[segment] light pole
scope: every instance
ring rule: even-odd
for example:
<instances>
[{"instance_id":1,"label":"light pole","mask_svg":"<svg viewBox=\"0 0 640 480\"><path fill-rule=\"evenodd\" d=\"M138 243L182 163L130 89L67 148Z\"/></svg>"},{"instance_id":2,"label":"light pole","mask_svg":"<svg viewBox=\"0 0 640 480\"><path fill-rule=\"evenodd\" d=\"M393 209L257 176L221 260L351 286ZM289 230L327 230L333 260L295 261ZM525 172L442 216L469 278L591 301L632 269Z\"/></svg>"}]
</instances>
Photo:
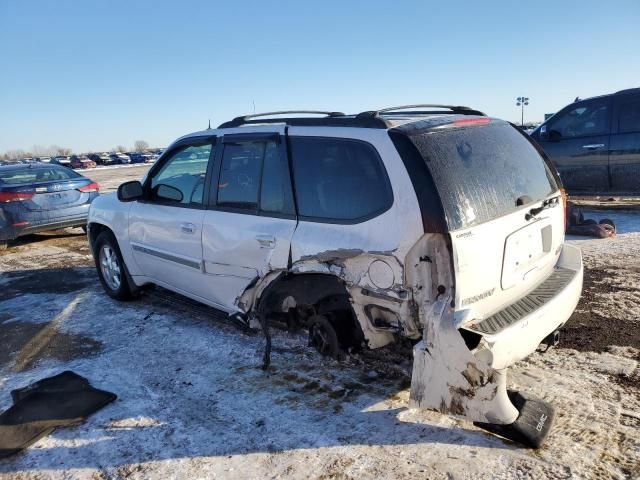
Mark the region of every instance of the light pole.
<instances>
[{"instance_id":1,"label":"light pole","mask_svg":"<svg viewBox=\"0 0 640 480\"><path fill-rule=\"evenodd\" d=\"M524 124L524 120L523 122L524 116L524 106L530 105L529 104L529 98L527 97L517 97L517 101L516 105L521 107L521 125L523 128Z\"/></svg>"}]
</instances>

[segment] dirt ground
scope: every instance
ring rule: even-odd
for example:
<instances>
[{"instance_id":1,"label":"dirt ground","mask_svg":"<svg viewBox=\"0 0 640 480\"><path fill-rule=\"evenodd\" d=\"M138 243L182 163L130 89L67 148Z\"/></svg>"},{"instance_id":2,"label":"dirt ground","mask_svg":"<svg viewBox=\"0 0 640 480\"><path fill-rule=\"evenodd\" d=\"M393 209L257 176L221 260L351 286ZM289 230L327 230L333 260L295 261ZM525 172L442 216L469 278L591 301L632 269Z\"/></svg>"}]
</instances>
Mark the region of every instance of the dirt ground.
<instances>
[{"instance_id":1,"label":"dirt ground","mask_svg":"<svg viewBox=\"0 0 640 480\"><path fill-rule=\"evenodd\" d=\"M28 236L0 256L0 410L10 406L9 390L70 368L87 377L98 387L115 392L120 398L77 427L57 430L24 452L0 463L0 478L320 478L325 479L376 478L640 478L640 229L632 217L625 232L612 240L571 239L582 248L586 267L583 299L562 332L561 344L546 353L537 353L509 370L509 385L539 395L556 406L557 418L546 447L534 452L485 433L462 419L407 408L411 350L400 345L352 356L340 363L326 360L307 347L304 336L275 332L272 367L267 373L259 369L263 338L242 332L212 310L158 288L136 302L116 303L101 291L86 240L79 229ZM89 176L103 185L103 191L115 189L119 182L139 177L145 166L89 172Z\"/></svg>"}]
</instances>

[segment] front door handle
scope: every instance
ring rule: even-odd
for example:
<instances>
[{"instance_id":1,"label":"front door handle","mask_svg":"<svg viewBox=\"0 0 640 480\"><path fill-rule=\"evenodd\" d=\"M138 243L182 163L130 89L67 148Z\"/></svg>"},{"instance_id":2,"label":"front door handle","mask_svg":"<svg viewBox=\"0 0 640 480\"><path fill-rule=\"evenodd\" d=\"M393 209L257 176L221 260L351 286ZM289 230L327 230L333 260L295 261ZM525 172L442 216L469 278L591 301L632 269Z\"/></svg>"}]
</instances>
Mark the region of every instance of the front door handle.
<instances>
[{"instance_id":1,"label":"front door handle","mask_svg":"<svg viewBox=\"0 0 640 480\"><path fill-rule=\"evenodd\" d=\"M196 227L194 224L190 223L182 223L181 226L181 231L184 233L193 234L195 231Z\"/></svg>"},{"instance_id":2,"label":"front door handle","mask_svg":"<svg viewBox=\"0 0 640 480\"><path fill-rule=\"evenodd\" d=\"M584 145L581 147L587 149L592 150L602 148L606 145L604 144L600 143L602 144L590 144Z\"/></svg>"},{"instance_id":3,"label":"front door handle","mask_svg":"<svg viewBox=\"0 0 640 480\"><path fill-rule=\"evenodd\" d=\"M275 237L271 235L258 235L255 237L261 247L265 248L269 248L273 249L275 247L276 241Z\"/></svg>"}]
</instances>

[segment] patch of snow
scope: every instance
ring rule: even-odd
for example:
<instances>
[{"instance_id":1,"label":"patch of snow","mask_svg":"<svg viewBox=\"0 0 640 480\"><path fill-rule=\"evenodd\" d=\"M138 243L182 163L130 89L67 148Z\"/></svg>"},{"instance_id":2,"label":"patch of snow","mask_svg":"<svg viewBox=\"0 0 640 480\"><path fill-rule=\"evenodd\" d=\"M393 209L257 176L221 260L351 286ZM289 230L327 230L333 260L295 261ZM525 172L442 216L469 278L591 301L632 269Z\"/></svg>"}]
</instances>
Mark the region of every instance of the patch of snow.
<instances>
[{"instance_id":1,"label":"patch of snow","mask_svg":"<svg viewBox=\"0 0 640 480\"><path fill-rule=\"evenodd\" d=\"M622 479L622 469L640 460L637 428L621 423L627 412L639 409L639 400L609 381L608 373L617 362L625 372L632 370L634 352L626 350L604 354L589 354L553 349L546 354L535 354L511 371L509 379L516 386L552 401L558 411L557 423L546 447L534 453L486 433L463 420L433 412L408 409L408 390L399 389L397 380L370 375L371 368L345 365L326 360L307 347L305 338L274 331L273 369L265 372L260 369L263 337L243 334L233 328L156 305L147 298L133 303L117 303L95 288L62 295L22 295L1 306L21 321L27 321L36 305L57 305L45 314L58 319L57 330L70 334L89 335L102 342L103 350L97 355L67 361L43 360L30 369L14 373L5 368L0 374L2 388L1 409L10 405L8 391L69 368L88 378L96 387L115 392L120 398L77 427L57 430L23 453L0 463L0 472L10 476L64 478L91 478L95 476L143 478L243 478L333 476L368 478L393 478L417 476L429 478L544 478L585 477L597 472ZM61 312L75 301L73 313L61 317Z\"/></svg>"}]
</instances>

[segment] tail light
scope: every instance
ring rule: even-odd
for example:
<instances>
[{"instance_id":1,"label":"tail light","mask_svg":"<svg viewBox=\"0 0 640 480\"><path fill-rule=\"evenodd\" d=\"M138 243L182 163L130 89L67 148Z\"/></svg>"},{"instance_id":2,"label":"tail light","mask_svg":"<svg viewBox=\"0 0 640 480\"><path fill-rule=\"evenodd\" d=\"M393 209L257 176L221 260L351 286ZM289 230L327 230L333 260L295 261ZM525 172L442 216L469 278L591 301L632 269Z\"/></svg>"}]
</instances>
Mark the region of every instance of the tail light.
<instances>
[{"instance_id":1,"label":"tail light","mask_svg":"<svg viewBox=\"0 0 640 480\"><path fill-rule=\"evenodd\" d=\"M99 186L97 183L93 182L89 184L78 188L79 191L87 193L94 192L99 192Z\"/></svg>"},{"instance_id":2,"label":"tail light","mask_svg":"<svg viewBox=\"0 0 640 480\"><path fill-rule=\"evenodd\" d=\"M564 220L565 230L566 232L567 222L567 197L566 192L564 188L560 189L561 196L564 212Z\"/></svg>"},{"instance_id":3,"label":"tail light","mask_svg":"<svg viewBox=\"0 0 640 480\"><path fill-rule=\"evenodd\" d=\"M24 192L0 192L0 203L7 203L11 202L22 201L31 199L34 195L34 193Z\"/></svg>"},{"instance_id":4,"label":"tail light","mask_svg":"<svg viewBox=\"0 0 640 480\"><path fill-rule=\"evenodd\" d=\"M491 122L491 118L470 118L466 119L459 119L454 121L453 124L455 126L468 126L481 125L485 125Z\"/></svg>"}]
</instances>

